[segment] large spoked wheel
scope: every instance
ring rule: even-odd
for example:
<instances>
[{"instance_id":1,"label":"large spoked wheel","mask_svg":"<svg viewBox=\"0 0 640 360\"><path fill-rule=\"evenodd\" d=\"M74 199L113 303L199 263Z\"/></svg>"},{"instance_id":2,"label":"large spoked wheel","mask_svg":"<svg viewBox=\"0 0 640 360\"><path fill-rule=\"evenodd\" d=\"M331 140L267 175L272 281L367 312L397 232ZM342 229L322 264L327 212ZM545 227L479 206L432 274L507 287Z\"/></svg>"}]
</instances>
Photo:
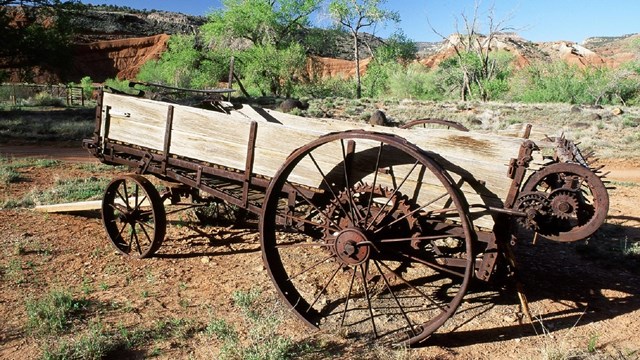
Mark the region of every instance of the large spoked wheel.
<instances>
[{"instance_id":1,"label":"large spoked wheel","mask_svg":"<svg viewBox=\"0 0 640 360\"><path fill-rule=\"evenodd\" d=\"M102 217L104 226L110 239L120 253L135 258L143 258L151 256L160 246L164 238L166 230L166 215L162 200L158 192L150 181L139 175L125 175L114 179L107 187L102 204Z\"/></svg>"},{"instance_id":2,"label":"large spoked wheel","mask_svg":"<svg viewBox=\"0 0 640 360\"><path fill-rule=\"evenodd\" d=\"M268 188L260 224L263 258L270 275L281 297L294 309L296 314L311 326L341 333L351 337L412 345L424 340L452 316L461 302L473 272L472 229L468 216L466 203L446 171L420 149L396 136L360 131L350 131L326 135L295 151L277 173Z\"/></svg>"},{"instance_id":3,"label":"large spoked wheel","mask_svg":"<svg viewBox=\"0 0 640 360\"><path fill-rule=\"evenodd\" d=\"M532 175L523 186L523 193L541 194L545 198L544 209L546 214L537 232L551 240L565 242L569 242L584 239L592 235L605 221L609 206L609 199L606 187L598 175L588 168L576 163L556 163L545 167Z\"/></svg>"}]
</instances>

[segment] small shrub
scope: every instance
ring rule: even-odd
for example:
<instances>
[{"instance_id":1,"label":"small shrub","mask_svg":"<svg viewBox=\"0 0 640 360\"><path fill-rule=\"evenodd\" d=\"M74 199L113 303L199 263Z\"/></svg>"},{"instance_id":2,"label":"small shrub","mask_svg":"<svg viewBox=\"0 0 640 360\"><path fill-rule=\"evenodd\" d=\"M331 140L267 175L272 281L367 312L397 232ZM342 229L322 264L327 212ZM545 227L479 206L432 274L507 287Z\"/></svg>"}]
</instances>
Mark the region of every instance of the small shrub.
<instances>
[{"instance_id":1,"label":"small shrub","mask_svg":"<svg viewBox=\"0 0 640 360\"><path fill-rule=\"evenodd\" d=\"M75 299L72 294L64 290L54 290L37 300L30 299L26 301L27 323L27 327L29 331L38 335L53 335L61 333L64 330L68 329L74 316L79 314L87 307L87 301L83 299Z\"/></svg>"},{"instance_id":2,"label":"small shrub","mask_svg":"<svg viewBox=\"0 0 640 360\"><path fill-rule=\"evenodd\" d=\"M40 92L34 96L33 101L33 105L38 106L45 106L64 107L65 105L64 101L60 98L54 97L50 94L46 92Z\"/></svg>"},{"instance_id":3,"label":"small shrub","mask_svg":"<svg viewBox=\"0 0 640 360\"><path fill-rule=\"evenodd\" d=\"M21 174L10 168L4 167L0 167L0 184L2 184L6 185L10 183L15 183L19 182L22 179Z\"/></svg>"},{"instance_id":4,"label":"small shrub","mask_svg":"<svg viewBox=\"0 0 640 360\"><path fill-rule=\"evenodd\" d=\"M291 339L278 334L278 328L282 319L280 315L262 308L264 302L257 302L261 295L257 289L253 289L249 292L239 291L233 293L234 305L240 309L247 318L249 331L247 341L242 341L237 331L223 319L212 318L206 328L206 333L223 342L218 358L223 359L293 359L302 352L313 350L305 348L305 344L297 344Z\"/></svg>"},{"instance_id":5,"label":"small shrub","mask_svg":"<svg viewBox=\"0 0 640 360\"><path fill-rule=\"evenodd\" d=\"M49 347L44 349L42 358L48 360L78 359L97 360L105 358L111 352L121 347L116 338L104 332L102 325L98 324L92 324L87 332L75 340L67 341L63 341L57 344L53 349Z\"/></svg>"}]
</instances>

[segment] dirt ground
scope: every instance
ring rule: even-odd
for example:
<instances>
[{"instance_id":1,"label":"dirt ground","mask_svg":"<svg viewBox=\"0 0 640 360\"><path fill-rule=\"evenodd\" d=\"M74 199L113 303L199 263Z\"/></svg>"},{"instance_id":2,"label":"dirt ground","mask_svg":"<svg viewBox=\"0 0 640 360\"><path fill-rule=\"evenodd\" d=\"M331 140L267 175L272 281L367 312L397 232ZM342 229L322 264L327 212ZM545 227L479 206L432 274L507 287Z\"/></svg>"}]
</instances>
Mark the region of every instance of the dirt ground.
<instances>
[{"instance_id":1,"label":"dirt ground","mask_svg":"<svg viewBox=\"0 0 640 360\"><path fill-rule=\"evenodd\" d=\"M73 328L80 332L97 320L107 328L147 328L161 321L187 318L197 330L190 336L163 338L116 357L121 358L218 358L224 344L201 331L212 317L223 318L245 336L253 325L240 315L232 300L234 291L259 290L267 302L275 302L275 292L262 263L257 230L250 228L202 227L189 215L172 216L166 239L156 256L146 260L130 260L116 254L105 234L98 213L78 215L45 214L24 210L0 210L0 246L2 250L0 290L0 359L27 359L40 357L47 340L27 333L25 303L55 288L69 289L90 301L88 313ZM285 312L280 328L282 333L298 342L311 342L316 349L306 354L307 358L458 359L547 359L575 355L580 357L637 359L640 348L640 270L619 265L585 250L585 242L567 244L541 240L534 245L524 240L515 247L521 275L534 319L533 325L521 320L518 300L512 289L506 289L499 283L473 284L457 314L453 331L434 335L422 348L407 351L353 343L339 336L313 332ZM621 240L637 241L640 237L640 159L604 160L617 189L610 191L611 203L607 224L589 241L607 243L606 247L619 249ZM28 192L34 187L51 186L54 178L105 175L69 171L74 161L93 161L79 149L56 153L53 148L0 147L0 153L61 158L66 162L61 167L22 169L25 181L0 189L14 196Z\"/></svg>"}]
</instances>

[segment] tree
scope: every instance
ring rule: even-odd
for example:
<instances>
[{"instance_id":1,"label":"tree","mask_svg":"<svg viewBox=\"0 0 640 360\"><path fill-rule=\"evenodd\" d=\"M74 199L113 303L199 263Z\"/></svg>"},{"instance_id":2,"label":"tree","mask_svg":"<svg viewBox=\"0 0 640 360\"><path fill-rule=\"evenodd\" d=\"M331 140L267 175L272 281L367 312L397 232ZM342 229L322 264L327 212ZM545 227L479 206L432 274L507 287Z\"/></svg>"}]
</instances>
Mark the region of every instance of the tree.
<instances>
[{"instance_id":1,"label":"tree","mask_svg":"<svg viewBox=\"0 0 640 360\"><path fill-rule=\"evenodd\" d=\"M456 35L448 37L444 36L430 25L433 31L452 46L456 55L456 61L452 64L458 67L460 71L460 97L464 102L472 94L473 86L477 88L479 97L486 102L492 93L488 88L488 84L495 84L495 79L504 75L505 69L499 66L504 64L495 57L491 56L492 47L498 34L515 30L515 29L505 24L511 17L501 20L496 19L493 5L489 9L487 15L487 32L485 36L480 32L479 11L479 2L475 2L472 18L463 13L461 15L465 29L461 32L456 20Z\"/></svg>"},{"instance_id":2,"label":"tree","mask_svg":"<svg viewBox=\"0 0 640 360\"><path fill-rule=\"evenodd\" d=\"M287 44L292 41L295 31L309 26L309 15L319 8L320 0L223 0L223 8L210 14L207 24L203 25L203 32L213 36L225 36L231 38L242 38L248 40L254 45L264 45L269 44L278 46Z\"/></svg>"},{"instance_id":3,"label":"tree","mask_svg":"<svg viewBox=\"0 0 640 360\"><path fill-rule=\"evenodd\" d=\"M384 23L388 21L399 22L399 14L394 11L385 10L380 7L385 4L386 0L332 0L329 5L329 12L334 21L343 27L349 30L353 38L354 52L354 56L356 64L356 97L360 98L362 92L360 70L359 34L362 29L375 25L379 23Z\"/></svg>"},{"instance_id":4,"label":"tree","mask_svg":"<svg viewBox=\"0 0 640 360\"><path fill-rule=\"evenodd\" d=\"M297 72L304 68L305 50L296 43L298 33L310 26L309 15L319 8L321 0L223 0L223 8L211 14L207 23L202 28L205 44L212 51L222 51L230 48L237 60L236 67L262 94L282 95L290 93ZM244 43L236 40L243 39Z\"/></svg>"},{"instance_id":5,"label":"tree","mask_svg":"<svg viewBox=\"0 0 640 360\"><path fill-rule=\"evenodd\" d=\"M69 49L70 41L73 31L70 20L76 10L82 6L79 1L41 0L0 0L0 56L6 57L12 62L12 66L28 68L35 65L65 70L69 63Z\"/></svg>"}]
</instances>

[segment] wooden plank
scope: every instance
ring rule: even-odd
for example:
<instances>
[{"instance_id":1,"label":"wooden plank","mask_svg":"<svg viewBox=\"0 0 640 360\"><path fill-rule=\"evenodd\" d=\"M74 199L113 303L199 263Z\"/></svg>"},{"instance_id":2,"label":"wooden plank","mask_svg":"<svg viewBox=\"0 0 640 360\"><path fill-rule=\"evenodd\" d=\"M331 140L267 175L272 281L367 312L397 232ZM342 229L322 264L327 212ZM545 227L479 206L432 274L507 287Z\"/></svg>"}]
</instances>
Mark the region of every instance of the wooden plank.
<instances>
[{"instance_id":1,"label":"wooden plank","mask_svg":"<svg viewBox=\"0 0 640 360\"><path fill-rule=\"evenodd\" d=\"M397 135L431 154L450 174L470 204L500 206L507 195L511 182L507 175L509 160L517 158L523 139L490 134L470 133L439 129L402 129L326 119L304 118L269 110L255 109L246 105L241 109L228 114L178 105L175 105L171 134L171 154L207 162L243 171L245 168L251 121L259 122L255 146L254 173L270 177L282 166L291 152L330 132L361 129ZM105 94L105 102L112 112L105 137L162 152L165 146L167 103L110 94ZM359 141L354 157L356 164L354 171L369 174L363 181L372 181L372 167L379 143L374 141ZM339 141L314 150L314 158L324 173L328 174L342 162L342 151ZM291 181L316 188L323 181L320 172L309 158L304 158L290 177ZM423 185L434 189L420 194L420 202L444 192L435 177ZM484 211L474 213L476 226L490 227L493 221ZM396 176L402 178L409 172L400 164L392 164ZM413 175L408 177L407 186L417 186L417 179ZM394 183L383 175L379 177L389 184ZM543 162L542 156L535 154L538 162Z\"/></svg>"},{"instance_id":2,"label":"wooden plank","mask_svg":"<svg viewBox=\"0 0 640 360\"><path fill-rule=\"evenodd\" d=\"M53 213L60 213L79 212L101 210L102 206L102 200L92 200L88 201L84 201L78 202L43 205L34 206L34 211L38 212ZM129 200L129 205L134 206L136 201L135 197L131 197ZM145 200L139 205L145 207L150 205L149 201ZM123 205L124 201L119 198L114 201L118 204ZM168 205L172 202L168 198L163 204Z\"/></svg>"},{"instance_id":3,"label":"wooden plank","mask_svg":"<svg viewBox=\"0 0 640 360\"><path fill-rule=\"evenodd\" d=\"M102 205L102 200L95 200L93 201L85 201L81 202L67 203L48 205L41 205L35 206L34 211L41 212L52 213L78 212L87 211L100 210Z\"/></svg>"}]
</instances>

